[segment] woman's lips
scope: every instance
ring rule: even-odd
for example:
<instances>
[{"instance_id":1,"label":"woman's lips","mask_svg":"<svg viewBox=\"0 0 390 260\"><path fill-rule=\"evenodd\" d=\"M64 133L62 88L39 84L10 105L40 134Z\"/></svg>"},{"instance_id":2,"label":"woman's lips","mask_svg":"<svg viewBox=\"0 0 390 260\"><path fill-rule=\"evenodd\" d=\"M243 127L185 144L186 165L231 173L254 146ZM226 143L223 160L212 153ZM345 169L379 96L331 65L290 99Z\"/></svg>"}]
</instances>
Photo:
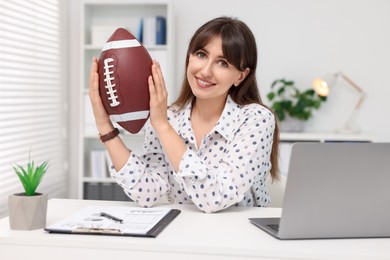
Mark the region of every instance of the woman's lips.
<instances>
[{"instance_id":1,"label":"woman's lips","mask_svg":"<svg viewBox=\"0 0 390 260\"><path fill-rule=\"evenodd\" d=\"M215 84L205 80L201 79L197 77L196 76L196 81L198 86L202 88L208 88L214 85L215 85Z\"/></svg>"}]
</instances>

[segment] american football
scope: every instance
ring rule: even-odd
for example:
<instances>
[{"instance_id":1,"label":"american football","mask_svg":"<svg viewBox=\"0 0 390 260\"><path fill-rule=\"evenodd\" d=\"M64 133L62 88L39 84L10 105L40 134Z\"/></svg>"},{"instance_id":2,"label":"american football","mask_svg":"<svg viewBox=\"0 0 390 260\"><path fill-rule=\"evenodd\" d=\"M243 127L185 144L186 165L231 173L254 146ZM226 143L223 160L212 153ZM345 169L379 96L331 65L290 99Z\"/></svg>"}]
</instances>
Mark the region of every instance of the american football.
<instances>
[{"instance_id":1,"label":"american football","mask_svg":"<svg viewBox=\"0 0 390 260\"><path fill-rule=\"evenodd\" d=\"M135 134L141 130L149 116L149 99L148 78L151 74L152 59L144 46L129 32L126 29L118 28L107 41L102 50L99 60L98 72L99 76L99 91L104 106L111 119L117 123L130 133Z\"/></svg>"}]
</instances>

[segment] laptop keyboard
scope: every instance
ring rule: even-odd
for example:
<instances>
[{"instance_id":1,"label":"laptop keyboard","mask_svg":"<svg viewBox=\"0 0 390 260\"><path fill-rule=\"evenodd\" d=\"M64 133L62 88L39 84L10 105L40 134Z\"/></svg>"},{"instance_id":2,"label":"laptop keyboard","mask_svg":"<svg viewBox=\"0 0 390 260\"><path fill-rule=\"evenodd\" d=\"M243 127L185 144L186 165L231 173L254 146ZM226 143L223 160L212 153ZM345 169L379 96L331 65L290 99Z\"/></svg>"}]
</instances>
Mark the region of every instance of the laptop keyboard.
<instances>
[{"instance_id":1,"label":"laptop keyboard","mask_svg":"<svg viewBox=\"0 0 390 260\"><path fill-rule=\"evenodd\" d=\"M279 225L278 224L275 224L271 225L267 225L269 228L277 232L278 232L279 228Z\"/></svg>"}]
</instances>

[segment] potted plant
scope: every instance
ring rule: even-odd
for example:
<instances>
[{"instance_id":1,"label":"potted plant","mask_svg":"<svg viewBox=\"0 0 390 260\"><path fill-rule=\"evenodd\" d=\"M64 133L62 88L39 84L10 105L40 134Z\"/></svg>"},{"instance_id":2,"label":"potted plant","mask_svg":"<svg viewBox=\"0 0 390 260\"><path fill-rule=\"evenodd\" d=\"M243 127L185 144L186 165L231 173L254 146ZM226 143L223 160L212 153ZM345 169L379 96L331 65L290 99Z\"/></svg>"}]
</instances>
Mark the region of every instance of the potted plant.
<instances>
[{"instance_id":1,"label":"potted plant","mask_svg":"<svg viewBox=\"0 0 390 260\"><path fill-rule=\"evenodd\" d=\"M9 217L11 229L20 230L30 230L44 228L46 224L47 200L47 194L36 193L36 190L45 174L48 168L48 162L46 161L36 167L34 161L29 158L29 161L25 167L19 164L13 166L15 172L19 178L24 188L25 192L10 195L8 200L9 206Z\"/></svg>"},{"instance_id":2,"label":"potted plant","mask_svg":"<svg viewBox=\"0 0 390 260\"><path fill-rule=\"evenodd\" d=\"M312 88L302 91L297 88L293 80L277 79L271 84L271 90L267 95L267 97L271 103L271 108L277 116L281 124L280 127L282 131L302 131L303 123L313 116L313 110L320 108L322 102L326 101L326 97L318 95Z\"/></svg>"}]
</instances>

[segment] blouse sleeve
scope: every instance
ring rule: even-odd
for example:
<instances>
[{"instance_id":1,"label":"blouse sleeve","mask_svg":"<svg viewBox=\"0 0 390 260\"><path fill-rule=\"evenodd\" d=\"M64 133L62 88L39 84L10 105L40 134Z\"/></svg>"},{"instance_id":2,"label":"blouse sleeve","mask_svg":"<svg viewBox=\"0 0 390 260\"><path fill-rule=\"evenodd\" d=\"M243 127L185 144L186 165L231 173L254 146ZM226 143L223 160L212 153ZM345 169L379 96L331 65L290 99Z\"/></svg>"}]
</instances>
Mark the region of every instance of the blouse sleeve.
<instances>
[{"instance_id":1,"label":"blouse sleeve","mask_svg":"<svg viewBox=\"0 0 390 260\"><path fill-rule=\"evenodd\" d=\"M168 178L168 166L159 141L153 129L149 123L147 122L144 145L144 153L141 157L132 152L126 164L117 172L112 165L110 168L110 173L113 179L123 188L125 192L130 198L141 206L145 207L149 207L156 203L160 197L164 195L170 188Z\"/></svg>"},{"instance_id":2,"label":"blouse sleeve","mask_svg":"<svg viewBox=\"0 0 390 260\"><path fill-rule=\"evenodd\" d=\"M257 179L261 173L263 181L271 168L270 157L273 141L273 137L275 126L275 120L272 113L258 113L261 111L251 113L244 121L232 140L226 144L225 151L219 160L217 166L210 168L204 162L193 150L187 149L180 163L178 173L173 175L175 179L187 193L189 197L199 209L207 213L219 211L241 201ZM217 156L214 154L208 154L208 156Z\"/></svg>"}]
</instances>

